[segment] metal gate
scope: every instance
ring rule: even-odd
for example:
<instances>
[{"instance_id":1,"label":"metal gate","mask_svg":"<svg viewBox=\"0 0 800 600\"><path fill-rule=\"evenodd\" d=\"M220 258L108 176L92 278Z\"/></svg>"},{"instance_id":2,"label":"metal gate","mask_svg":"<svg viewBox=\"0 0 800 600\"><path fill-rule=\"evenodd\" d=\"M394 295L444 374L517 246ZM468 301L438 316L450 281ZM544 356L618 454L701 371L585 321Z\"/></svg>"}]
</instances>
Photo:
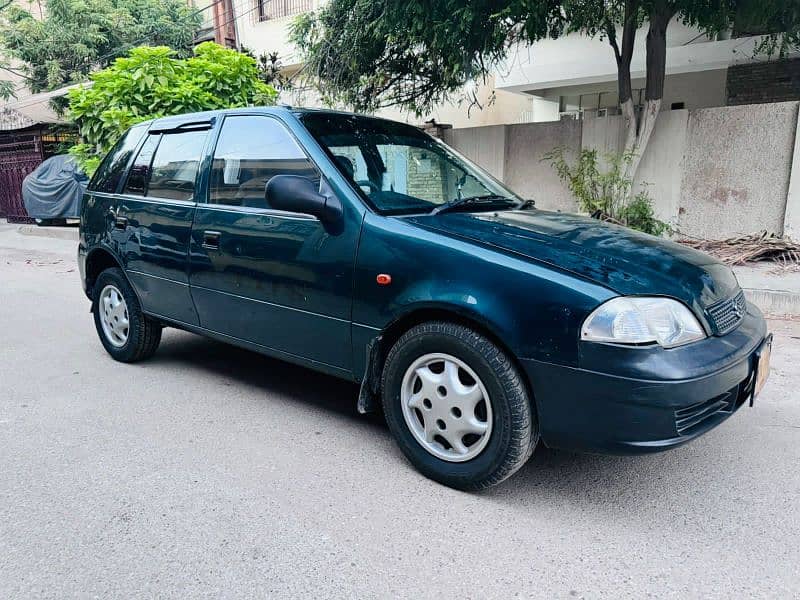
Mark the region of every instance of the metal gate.
<instances>
[{"instance_id":1,"label":"metal gate","mask_svg":"<svg viewBox=\"0 0 800 600\"><path fill-rule=\"evenodd\" d=\"M43 154L41 138L38 134L27 134L10 137L0 136L0 218L5 217L9 222L20 223L30 223L34 220L28 216L23 203L21 189L23 179L43 161Z\"/></svg>"}]
</instances>

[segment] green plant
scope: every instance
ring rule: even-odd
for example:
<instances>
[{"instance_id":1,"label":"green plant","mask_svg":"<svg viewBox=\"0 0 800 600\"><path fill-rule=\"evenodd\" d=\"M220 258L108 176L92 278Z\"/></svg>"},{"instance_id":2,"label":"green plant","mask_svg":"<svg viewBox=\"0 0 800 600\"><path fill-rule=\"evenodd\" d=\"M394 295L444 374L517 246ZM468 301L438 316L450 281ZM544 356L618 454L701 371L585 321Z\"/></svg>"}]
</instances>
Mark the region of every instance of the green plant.
<instances>
[{"instance_id":1,"label":"green plant","mask_svg":"<svg viewBox=\"0 0 800 600\"><path fill-rule=\"evenodd\" d=\"M93 86L70 89L68 115L78 127L82 142L69 149L87 173L92 173L101 158L126 129L139 122L163 116L215 109L274 104L278 94L275 89L260 80L255 59L236 51L224 48L212 42L197 45L193 58L177 59L173 50L165 47L141 47L131 50L129 56L117 59L112 66L91 75Z\"/></svg>"},{"instance_id":2,"label":"green plant","mask_svg":"<svg viewBox=\"0 0 800 600\"><path fill-rule=\"evenodd\" d=\"M258 70L260 79L265 83L271 85L280 91L289 91L292 87L292 82L291 77L287 76L284 71L284 66L278 52L265 52L258 55L252 50L242 45L240 51L256 60Z\"/></svg>"},{"instance_id":3,"label":"green plant","mask_svg":"<svg viewBox=\"0 0 800 600\"><path fill-rule=\"evenodd\" d=\"M574 164L570 164L564 148L559 147L546 154L543 159L550 162L559 177L568 187L578 201L580 209L595 218L620 224L654 235L660 236L670 231L669 226L655 217L652 200L646 190L642 190L632 196L633 180L625 175L627 166L633 158L630 153L607 153L602 155L593 149L581 149Z\"/></svg>"}]
</instances>

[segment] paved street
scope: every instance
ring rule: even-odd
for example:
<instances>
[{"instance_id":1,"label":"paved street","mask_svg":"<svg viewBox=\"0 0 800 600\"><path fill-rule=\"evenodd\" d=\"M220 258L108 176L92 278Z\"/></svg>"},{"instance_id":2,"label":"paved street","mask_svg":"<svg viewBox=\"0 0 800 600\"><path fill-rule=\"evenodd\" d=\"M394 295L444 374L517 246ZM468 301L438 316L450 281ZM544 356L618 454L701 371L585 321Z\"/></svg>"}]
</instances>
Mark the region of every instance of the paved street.
<instances>
[{"instance_id":1,"label":"paved street","mask_svg":"<svg viewBox=\"0 0 800 600\"><path fill-rule=\"evenodd\" d=\"M255 597L453 598L788 597L800 595L800 322L771 321L776 336L771 380L753 410L746 407L721 427L688 446L661 455L631 458L576 455L539 448L530 463L509 482L486 493L465 495L418 476L396 448L380 418L363 418L354 411L357 388L347 383L182 332L167 329L159 352L149 362L126 366L112 361L99 344L79 282L72 241L18 235L16 227L1 225L0 234L0 598Z\"/></svg>"}]
</instances>

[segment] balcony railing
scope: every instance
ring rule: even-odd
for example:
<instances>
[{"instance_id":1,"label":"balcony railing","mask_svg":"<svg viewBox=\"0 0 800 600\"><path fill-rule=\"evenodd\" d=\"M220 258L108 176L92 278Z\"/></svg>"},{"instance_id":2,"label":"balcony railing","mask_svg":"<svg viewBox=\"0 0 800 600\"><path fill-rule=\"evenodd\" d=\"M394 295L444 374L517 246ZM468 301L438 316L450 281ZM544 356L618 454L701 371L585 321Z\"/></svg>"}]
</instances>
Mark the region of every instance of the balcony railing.
<instances>
[{"instance_id":1,"label":"balcony railing","mask_svg":"<svg viewBox=\"0 0 800 600\"><path fill-rule=\"evenodd\" d=\"M258 4L258 17L259 21L263 21L296 15L313 10L314 4L313 0L257 0Z\"/></svg>"}]
</instances>

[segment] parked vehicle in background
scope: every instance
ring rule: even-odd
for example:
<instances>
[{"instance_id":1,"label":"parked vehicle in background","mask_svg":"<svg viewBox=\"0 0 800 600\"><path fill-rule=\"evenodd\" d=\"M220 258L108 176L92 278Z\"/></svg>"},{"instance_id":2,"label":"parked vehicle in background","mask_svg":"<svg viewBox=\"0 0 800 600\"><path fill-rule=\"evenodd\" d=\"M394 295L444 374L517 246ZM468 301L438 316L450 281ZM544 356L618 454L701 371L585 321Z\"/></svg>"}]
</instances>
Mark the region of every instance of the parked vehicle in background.
<instances>
[{"instance_id":1,"label":"parked vehicle in background","mask_svg":"<svg viewBox=\"0 0 800 600\"><path fill-rule=\"evenodd\" d=\"M81 171L73 157L69 155L56 155L45 160L31 173L24 178L22 185L22 196L27 214L41 224L64 224L68 218L77 219L80 215L81 200L90 179Z\"/></svg>"},{"instance_id":2,"label":"parked vehicle in background","mask_svg":"<svg viewBox=\"0 0 800 600\"><path fill-rule=\"evenodd\" d=\"M363 413L381 407L401 450L422 473L449 486L472 491L496 484L522 467L540 440L551 447L607 453L649 453L683 444L722 422L758 393L767 374L771 339L759 309L746 301L731 270L710 257L668 241L582 217L536 210L486 173L438 141L403 123L330 111L261 108L209 112L158 119L132 127L103 161L84 196L78 255L81 274L102 344L117 361L137 361L155 353L164 326L178 327L361 383L358 407Z\"/></svg>"}]
</instances>

